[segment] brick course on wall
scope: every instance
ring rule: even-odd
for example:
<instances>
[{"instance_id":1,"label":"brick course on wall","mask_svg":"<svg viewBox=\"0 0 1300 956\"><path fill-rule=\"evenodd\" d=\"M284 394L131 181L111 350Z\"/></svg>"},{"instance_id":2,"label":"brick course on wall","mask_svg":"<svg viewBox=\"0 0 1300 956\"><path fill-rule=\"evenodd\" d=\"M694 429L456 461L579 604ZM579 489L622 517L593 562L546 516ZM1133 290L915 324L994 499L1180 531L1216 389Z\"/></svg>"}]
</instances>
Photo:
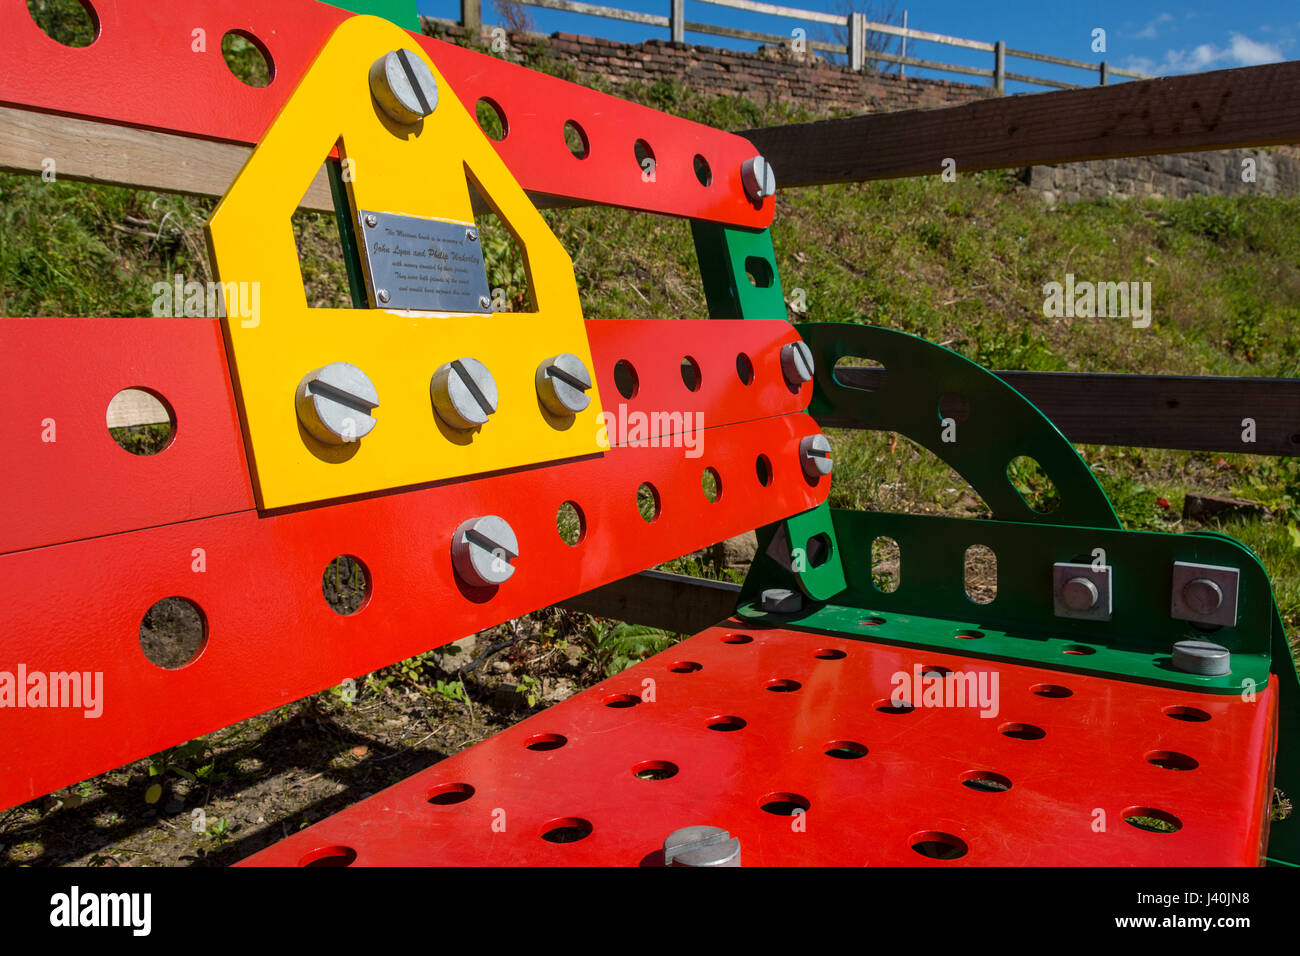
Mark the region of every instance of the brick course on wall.
<instances>
[{"instance_id":1,"label":"brick course on wall","mask_svg":"<svg viewBox=\"0 0 1300 956\"><path fill-rule=\"evenodd\" d=\"M649 85L666 80L706 94L741 96L757 104L788 103L828 116L944 107L994 97L992 87L852 70L811 54L794 54L787 48L736 51L660 40L631 44L566 33L543 35L510 33L504 58L522 62L525 49L540 48L556 59L572 65L578 82L605 87L616 94L629 82ZM1148 196L1175 198L1207 194L1300 195L1300 147L1281 147L1275 150L1242 149L1119 159L1026 168L1020 172L1023 182L1050 202L1070 202L1102 196ZM425 18L424 32L455 42L464 42L470 35L461 25ZM1244 158L1255 159L1255 182L1242 181ZM486 48L492 42L491 28L485 27L476 39Z\"/></svg>"}]
</instances>

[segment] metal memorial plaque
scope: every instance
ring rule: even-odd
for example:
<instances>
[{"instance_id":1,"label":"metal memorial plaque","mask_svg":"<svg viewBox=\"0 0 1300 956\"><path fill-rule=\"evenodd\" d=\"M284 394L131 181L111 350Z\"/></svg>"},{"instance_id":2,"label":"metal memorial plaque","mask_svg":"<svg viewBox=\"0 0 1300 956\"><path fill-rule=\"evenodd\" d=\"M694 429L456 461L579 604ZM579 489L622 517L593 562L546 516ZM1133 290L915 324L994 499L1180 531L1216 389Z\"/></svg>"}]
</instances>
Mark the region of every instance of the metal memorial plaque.
<instances>
[{"instance_id":1,"label":"metal memorial plaque","mask_svg":"<svg viewBox=\"0 0 1300 956\"><path fill-rule=\"evenodd\" d=\"M477 228L471 223L414 217L362 210L359 214L358 238L364 260L369 300L373 308L446 312L489 313L491 301Z\"/></svg>"}]
</instances>

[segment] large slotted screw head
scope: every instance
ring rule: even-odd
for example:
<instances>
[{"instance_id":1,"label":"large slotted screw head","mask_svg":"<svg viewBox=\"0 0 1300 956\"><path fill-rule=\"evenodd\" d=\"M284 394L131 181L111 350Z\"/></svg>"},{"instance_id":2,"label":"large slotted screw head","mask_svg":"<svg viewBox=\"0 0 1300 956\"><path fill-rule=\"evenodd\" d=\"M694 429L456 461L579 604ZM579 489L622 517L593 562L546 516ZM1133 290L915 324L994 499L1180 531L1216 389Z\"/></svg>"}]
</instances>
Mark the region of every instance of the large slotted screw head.
<instances>
[{"instance_id":1,"label":"large slotted screw head","mask_svg":"<svg viewBox=\"0 0 1300 956\"><path fill-rule=\"evenodd\" d=\"M570 416L584 411L590 403L590 397L585 393L592 385L590 374L580 358L570 353L561 353L541 363L536 371L535 382L540 400L547 409L557 416Z\"/></svg>"},{"instance_id":2,"label":"large slotted screw head","mask_svg":"<svg viewBox=\"0 0 1300 956\"><path fill-rule=\"evenodd\" d=\"M771 166L761 155L746 160L742 166L742 180L746 193L753 202L760 202L767 196L774 195L776 188L775 176Z\"/></svg>"},{"instance_id":3,"label":"large slotted screw head","mask_svg":"<svg viewBox=\"0 0 1300 956\"><path fill-rule=\"evenodd\" d=\"M1173 666L1180 671L1207 676L1220 676L1231 673L1231 657L1228 649L1220 645L1203 641L1180 641L1173 645L1172 660Z\"/></svg>"},{"instance_id":4,"label":"large slotted screw head","mask_svg":"<svg viewBox=\"0 0 1300 956\"><path fill-rule=\"evenodd\" d=\"M460 430L467 430L483 425L497 409L498 393L495 381L488 368L476 359L465 357L443 365L437 369L431 381L430 392L437 414L448 426Z\"/></svg>"},{"instance_id":5,"label":"large slotted screw head","mask_svg":"<svg viewBox=\"0 0 1300 956\"><path fill-rule=\"evenodd\" d=\"M455 571L464 582L477 588L500 585L510 578L516 569L512 563L518 556L519 549L516 536L509 524L499 516L487 515L465 521L458 526L453 535L451 554Z\"/></svg>"},{"instance_id":6,"label":"large slotted screw head","mask_svg":"<svg viewBox=\"0 0 1300 956\"><path fill-rule=\"evenodd\" d=\"M665 867L741 867L740 840L732 837L725 829L711 826L690 826L675 831L664 842Z\"/></svg>"},{"instance_id":7,"label":"large slotted screw head","mask_svg":"<svg viewBox=\"0 0 1300 956\"><path fill-rule=\"evenodd\" d=\"M412 124L433 113L438 104L438 87L434 75L422 58L404 49L400 49L384 55L373 64L369 72L369 82L373 96L385 113L397 123Z\"/></svg>"},{"instance_id":8,"label":"large slotted screw head","mask_svg":"<svg viewBox=\"0 0 1300 956\"><path fill-rule=\"evenodd\" d=\"M799 446L801 467L805 475L811 480L815 480L822 476L831 474L833 466L829 441L824 434L819 434L807 436L802 439Z\"/></svg>"},{"instance_id":9,"label":"large slotted screw head","mask_svg":"<svg viewBox=\"0 0 1300 956\"><path fill-rule=\"evenodd\" d=\"M335 445L358 441L373 430L377 420L370 414L378 405L377 389L358 367L342 362L335 362L309 373L299 384L295 398L296 411L300 422L309 433L322 442Z\"/></svg>"},{"instance_id":10,"label":"large slotted screw head","mask_svg":"<svg viewBox=\"0 0 1300 956\"><path fill-rule=\"evenodd\" d=\"M807 344L801 341L786 344L781 350L780 358L783 375L786 382L793 388L797 388L813 378L815 367L813 355Z\"/></svg>"}]
</instances>

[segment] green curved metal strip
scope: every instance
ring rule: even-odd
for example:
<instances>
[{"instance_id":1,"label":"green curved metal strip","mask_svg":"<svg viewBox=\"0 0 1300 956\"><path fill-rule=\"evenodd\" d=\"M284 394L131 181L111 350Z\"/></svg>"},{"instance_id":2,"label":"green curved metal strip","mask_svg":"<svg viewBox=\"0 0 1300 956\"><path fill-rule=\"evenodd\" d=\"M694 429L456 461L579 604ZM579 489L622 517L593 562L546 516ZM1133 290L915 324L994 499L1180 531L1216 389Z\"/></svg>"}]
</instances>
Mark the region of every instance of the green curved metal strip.
<instances>
[{"instance_id":1,"label":"green curved metal strip","mask_svg":"<svg viewBox=\"0 0 1300 956\"><path fill-rule=\"evenodd\" d=\"M1001 379L957 353L907 333L877 327L837 323L797 324L797 328L815 355L815 391L809 411L818 419L849 419L902 434L934 453L962 476L983 499L998 520L1113 528L1122 526L1094 475L1065 436L1027 399ZM1061 502L1051 513L1036 512L1024 501L1007 475L1007 467L1020 455L1034 459L1055 485ZM886 368L886 380L880 389L870 390L840 384L833 373L836 363L847 356L877 361ZM959 396L970 407L966 420L946 423L938 408L945 395Z\"/></svg>"}]
</instances>

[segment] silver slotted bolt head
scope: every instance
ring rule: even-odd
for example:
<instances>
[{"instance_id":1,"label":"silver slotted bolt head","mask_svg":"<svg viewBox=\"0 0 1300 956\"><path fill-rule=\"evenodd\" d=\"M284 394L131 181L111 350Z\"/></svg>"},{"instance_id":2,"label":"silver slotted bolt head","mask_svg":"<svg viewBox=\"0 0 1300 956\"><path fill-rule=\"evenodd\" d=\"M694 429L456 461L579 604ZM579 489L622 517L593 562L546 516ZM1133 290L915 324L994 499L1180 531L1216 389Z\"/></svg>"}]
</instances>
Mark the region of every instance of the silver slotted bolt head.
<instances>
[{"instance_id":1,"label":"silver slotted bolt head","mask_svg":"<svg viewBox=\"0 0 1300 956\"><path fill-rule=\"evenodd\" d=\"M337 445L359 441L374 429L377 420L370 414L378 405L377 389L358 367L342 362L335 362L311 372L303 378L297 389L295 403L298 419L308 432L324 443Z\"/></svg>"},{"instance_id":2,"label":"silver slotted bolt head","mask_svg":"<svg viewBox=\"0 0 1300 956\"><path fill-rule=\"evenodd\" d=\"M829 441L824 434L819 433L814 435L807 436L802 439L799 446L801 466L805 475L811 480L831 474L833 465L831 455L831 449Z\"/></svg>"},{"instance_id":3,"label":"silver slotted bolt head","mask_svg":"<svg viewBox=\"0 0 1300 956\"><path fill-rule=\"evenodd\" d=\"M742 180L746 193L753 202L760 202L767 196L775 195L776 183L774 173L769 163L760 155L746 160L742 166Z\"/></svg>"},{"instance_id":4,"label":"silver slotted bolt head","mask_svg":"<svg viewBox=\"0 0 1300 956\"><path fill-rule=\"evenodd\" d=\"M1181 641L1173 645L1173 666L1180 671L1207 676L1217 676L1229 674L1231 670L1231 659L1229 650L1221 645L1202 641Z\"/></svg>"},{"instance_id":5,"label":"silver slotted bolt head","mask_svg":"<svg viewBox=\"0 0 1300 956\"><path fill-rule=\"evenodd\" d=\"M495 381L488 368L476 359L465 357L439 367L431 380L430 393L437 414L450 427L461 430L468 430L485 424L498 407L498 393Z\"/></svg>"},{"instance_id":6,"label":"silver slotted bolt head","mask_svg":"<svg viewBox=\"0 0 1300 956\"><path fill-rule=\"evenodd\" d=\"M477 587L497 586L509 579L516 570L512 562L518 557L518 542L512 527L499 516L487 515L465 521L458 526L454 533L451 548L452 561L456 573L466 584Z\"/></svg>"},{"instance_id":7,"label":"silver slotted bolt head","mask_svg":"<svg viewBox=\"0 0 1300 956\"><path fill-rule=\"evenodd\" d=\"M740 841L721 828L710 826L690 826L675 831L664 842L665 867L741 867Z\"/></svg>"},{"instance_id":8,"label":"silver slotted bolt head","mask_svg":"<svg viewBox=\"0 0 1300 956\"><path fill-rule=\"evenodd\" d=\"M570 416L584 411L592 401L586 393L592 386L590 374L581 359L570 353L561 353L543 362L538 366L535 377L536 388L541 402L549 411L558 416Z\"/></svg>"},{"instance_id":9,"label":"silver slotted bolt head","mask_svg":"<svg viewBox=\"0 0 1300 956\"><path fill-rule=\"evenodd\" d=\"M790 589L780 588L770 588L762 591L760 597L760 606L764 612L770 613L789 614L797 613L802 610L803 603L801 594Z\"/></svg>"},{"instance_id":10,"label":"silver slotted bolt head","mask_svg":"<svg viewBox=\"0 0 1300 956\"><path fill-rule=\"evenodd\" d=\"M797 388L812 379L815 371L815 365L812 352L805 342L799 341L786 344L781 350L780 357L782 372L786 382L793 388Z\"/></svg>"},{"instance_id":11,"label":"silver slotted bolt head","mask_svg":"<svg viewBox=\"0 0 1300 956\"><path fill-rule=\"evenodd\" d=\"M371 66L369 73L370 88L375 99L386 114L397 123L412 124L433 113L438 103L438 87L433 73L421 57L404 49L400 49L384 55Z\"/></svg>"}]
</instances>

